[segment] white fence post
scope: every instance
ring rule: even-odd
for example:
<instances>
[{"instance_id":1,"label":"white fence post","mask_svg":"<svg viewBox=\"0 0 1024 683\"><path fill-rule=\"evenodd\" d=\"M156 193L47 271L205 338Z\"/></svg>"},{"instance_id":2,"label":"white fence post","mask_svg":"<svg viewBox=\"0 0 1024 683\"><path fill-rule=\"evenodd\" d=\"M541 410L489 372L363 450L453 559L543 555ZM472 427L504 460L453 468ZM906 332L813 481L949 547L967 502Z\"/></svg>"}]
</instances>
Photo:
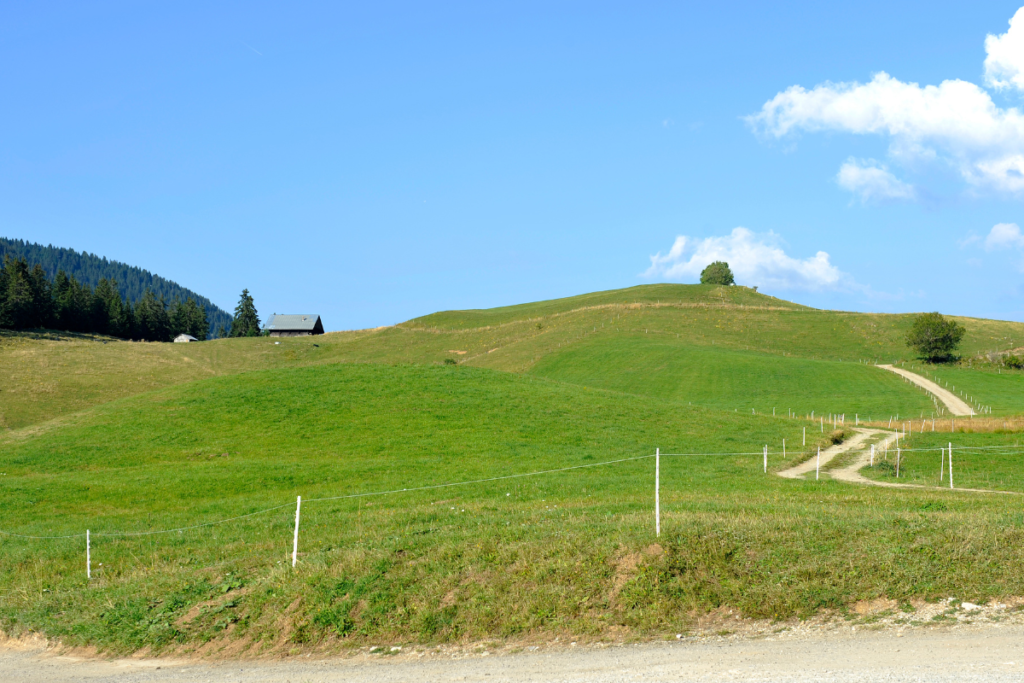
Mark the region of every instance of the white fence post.
<instances>
[{"instance_id":1,"label":"white fence post","mask_svg":"<svg viewBox=\"0 0 1024 683\"><path fill-rule=\"evenodd\" d=\"M949 464L950 486L951 490L954 488L953 483L953 471L952 454L952 450L951 443L948 443L947 454L948 452Z\"/></svg>"},{"instance_id":2,"label":"white fence post","mask_svg":"<svg viewBox=\"0 0 1024 683\"><path fill-rule=\"evenodd\" d=\"M820 468L820 445L817 450L816 474L816 482L819 478Z\"/></svg>"},{"instance_id":3,"label":"white fence post","mask_svg":"<svg viewBox=\"0 0 1024 683\"><path fill-rule=\"evenodd\" d=\"M87 579L91 579L91 549L90 530L87 529L86 533L87 551Z\"/></svg>"},{"instance_id":4,"label":"white fence post","mask_svg":"<svg viewBox=\"0 0 1024 683\"><path fill-rule=\"evenodd\" d=\"M941 448L940 474L940 482L944 481L944 476L945 454L945 448Z\"/></svg>"},{"instance_id":5,"label":"white fence post","mask_svg":"<svg viewBox=\"0 0 1024 683\"><path fill-rule=\"evenodd\" d=\"M655 499L656 531L656 537L660 537L660 448L656 448Z\"/></svg>"},{"instance_id":6,"label":"white fence post","mask_svg":"<svg viewBox=\"0 0 1024 683\"><path fill-rule=\"evenodd\" d=\"M806 446L806 426L804 426L803 429L803 446Z\"/></svg>"},{"instance_id":7,"label":"white fence post","mask_svg":"<svg viewBox=\"0 0 1024 683\"><path fill-rule=\"evenodd\" d=\"M786 458L786 441L784 438L782 442L783 450L783 454L785 460Z\"/></svg>"},{"instance_id":8,"label":"white fence post","mask_svg":"<svg viewBox=\"0 0 1024 683\"><path fill-rule=\"evenodd\" d=\"M300 514L301 506L301 496L297 496L297 505L295 519L295 524L293 542L292 567L296 567L297 557L297 553L299 533Z\"/></svg>"},{"instance_id":9,"label":"white fence post","mask_svg":"<svg viewBox=\"0 0 1024 683\"><path fill-rule=\"evenodd\" d=\"M764 473L767 473L767 457L768 449L766 444L763 451L764 457Z\"/></svg>"},{"instance_id":10,"label":"white fence post","mask_svg":"<svg viewBox=\"0 0 1024 683\"><path fill-rule=\"evenodd\" d=\"M871 445L870 466L874 467L873 466L873 462L875 454L875 444Z\"/></svg>"}]
</instances>

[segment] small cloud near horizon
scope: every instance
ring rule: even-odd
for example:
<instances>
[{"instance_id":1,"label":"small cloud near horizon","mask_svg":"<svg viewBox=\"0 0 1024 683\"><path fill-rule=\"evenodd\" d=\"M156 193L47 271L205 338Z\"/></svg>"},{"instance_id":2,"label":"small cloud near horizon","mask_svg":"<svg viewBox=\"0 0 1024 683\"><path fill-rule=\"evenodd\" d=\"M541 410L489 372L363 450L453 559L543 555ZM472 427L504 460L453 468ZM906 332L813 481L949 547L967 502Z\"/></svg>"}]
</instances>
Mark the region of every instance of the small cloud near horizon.
<instances>
[{"instance_id":1,"label":"small cloud near horizon","mask_svg":"<svg viewBox=\"0 0 1024 683\"><path fill-rule=\"evenodd\" d=\"M702 270L713 261L726 261L735 275L738 284L783 290L821 291L826 290L855 290L868 293L868 288L857 284L852 278L832 264L828 253L819 250L813 257L802 259L791 257L783 250L781 237L773 232L758 234L744 227L737 227L727 236L701 238L678 236L669 251L664 255L660 252L650 257L651 264L642 277L698 281Z\"/></svg>"}]
</instances>

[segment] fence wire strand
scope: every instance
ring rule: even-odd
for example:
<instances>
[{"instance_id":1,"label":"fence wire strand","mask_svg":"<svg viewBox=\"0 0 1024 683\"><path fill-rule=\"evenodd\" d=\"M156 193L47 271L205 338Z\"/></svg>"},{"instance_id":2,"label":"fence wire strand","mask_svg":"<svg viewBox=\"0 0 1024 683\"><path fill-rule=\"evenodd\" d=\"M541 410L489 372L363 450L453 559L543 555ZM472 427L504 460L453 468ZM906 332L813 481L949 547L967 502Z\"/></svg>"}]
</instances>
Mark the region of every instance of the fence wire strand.
<instances>
[{"instance_id":1,"label":"fence wire strand","mask_svg":"<svg viewBox=\"0 0 1024 683\"><path fill-rule=\"evenodd\" d=\"M399 494L457 487L545 475L655 458L655 453L613 460L531 472L506 475L481 479L390 490L358 493L307 499L303 503L322 502ZM145 531L123 531L91 532L92 537L135 537L176 533L224 524L290 507L294 504L289 502L283 504L228 518L188 526L169 529ZM751 452L683 453L659 453L664 457L735 456L761 456L763 451ZM12 537L39 540L54 540L78 538L85 538L85 533L62 535L43 536L20 534L0 529L0 535ZM1024 446L1001 445L972 447L960 446L954 448L961 451L996 450L1017 451L1024 449ZM912 449L901 448L901 452L932 452L941 448L930 448Z\"/></svg>"}]
</instances>

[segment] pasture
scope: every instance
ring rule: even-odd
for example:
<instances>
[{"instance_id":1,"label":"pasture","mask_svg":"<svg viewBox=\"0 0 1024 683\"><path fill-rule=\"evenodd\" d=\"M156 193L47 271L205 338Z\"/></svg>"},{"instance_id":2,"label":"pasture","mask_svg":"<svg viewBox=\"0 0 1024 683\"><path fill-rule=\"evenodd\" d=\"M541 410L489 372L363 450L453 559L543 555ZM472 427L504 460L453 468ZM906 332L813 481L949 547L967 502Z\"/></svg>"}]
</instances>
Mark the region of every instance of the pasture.
<instances>
[{"instance_id":1,"label":"pasture","mask_svg":"<svg viewBox=\"0 0 1024 683\"><path fill-rule=\"evenodd\" d=\"M560 634L589 638L685 631L697 616L727 605L748 617L785 619L884 595L899 599L944 597L952 591L967 600L1014 594L1023 590L1016 501L932 492L894 493L825 481L792 482L762 472L760 448L769 443L773 472L810 453L815 443L781 458L781 439L797 444L803 420L744 415L473 368L337 364L212 378L108 403L51 427L7 435L0 456L3 529L27 535L60 536L92 531L93 580L84 579L84 539L2 538L0 618L7 632L40 631L72 643L91 643L113 652L235 646L254 652L302 647L341 648L364 644L519 638ZM652 454L654 446L669 454L662 459L662 538L653 536L653 458L449 488L407 491L416 487L586 465ZM296 495L304 497L298 567L289 566ZM154 535L117 535L192 526L274 508L233 522ZM976 557L964 556L962 532L969 520ZM335 497L392 490L384 496Z\"/></svg>"},{"instance_id":2,"label":"pasture","mask_svg":"<svg viewBox=\"0 0 1024 683\"><path fill-rule=\"evenodd\" d=\"M911 317L815 311L741 288L659 285L485 311L448 311L387 328L292 339L234 339L196 344L140 344L47 332L0 335L0 480L0 628L13 635L34 631L109 652L216 650L247 653L343 649L366 644L546 638L629 639L685 632L706 615L730 609L745 617L785 621L875 598L983 600L1024 594L1023 520L1018 496L880 488L778 478L774 473L812 455L824 433L802 417L812 410L875 417L929 414L934 404L921 390L870 364L911 358L900 340ZM953 439L957 485L1024 491L1012 434L915 434L914 450ZM1004 412L1017 411L1021 375L946 367L930 369ZM1022 330L1016 323L963 319L971 353L987 352ZM910 451L901 479L926 483L938 458ZM662 536L654 536L654 448L661 448ZM290 566L296 504L303 497L297 566ZM85 578L85 529L90 530L93 578ZM767 474L760 453L770 447Z\"/></svg>"}]
</instances>

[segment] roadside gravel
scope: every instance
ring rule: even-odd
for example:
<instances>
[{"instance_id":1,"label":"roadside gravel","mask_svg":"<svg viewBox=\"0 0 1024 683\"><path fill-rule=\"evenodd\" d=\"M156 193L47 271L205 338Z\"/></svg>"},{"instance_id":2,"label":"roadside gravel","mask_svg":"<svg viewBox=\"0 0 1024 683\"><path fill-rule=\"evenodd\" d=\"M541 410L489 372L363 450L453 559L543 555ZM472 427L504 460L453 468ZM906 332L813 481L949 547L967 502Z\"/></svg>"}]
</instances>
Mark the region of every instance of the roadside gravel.
<instances>
[{"instance_id":1,"label":"roadside gravel","mask_svg":"<svg viewBox=\"0 0 1024 683\"><path fill-rule=\"evenodd\" d=\"M1024 681L1024 625L991 623L956 627L868 630L850 627L822 634L772 635L758 639L702 639L630 645L564 647L501 655L463 654L453 658L420 651L383 656L366 653L349 658L319 660L303 657L274 661L81 660L32 649L0 649L0 680L30 683L196 683L202 682L291 683L313 682L388 683L415 681L444 683L456 681L602 683L624 681L666 682L713 681L789 682L830 681L902 682L907 681Z\"/></svg>"}]
</instances>

